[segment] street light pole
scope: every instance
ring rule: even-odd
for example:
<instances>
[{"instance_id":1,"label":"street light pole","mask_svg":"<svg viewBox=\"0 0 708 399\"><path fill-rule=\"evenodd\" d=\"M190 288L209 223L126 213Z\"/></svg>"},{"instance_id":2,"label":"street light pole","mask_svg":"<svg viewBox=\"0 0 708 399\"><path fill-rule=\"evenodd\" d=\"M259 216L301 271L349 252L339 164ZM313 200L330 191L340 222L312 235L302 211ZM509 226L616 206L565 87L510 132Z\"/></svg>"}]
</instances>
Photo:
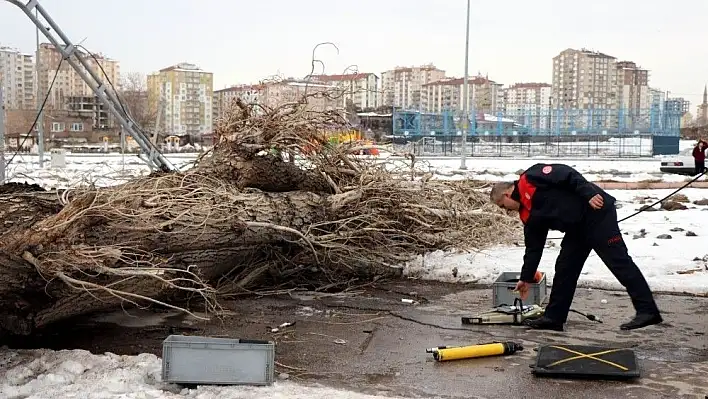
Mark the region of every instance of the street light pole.
<instances>
[{"instance_id":1,"label":"street light pole","mask_svg":"<svg viewBox=\"0 0 708 399\"><path fill-rule=\"evenodd\" d=\"M462 143L461 160L460 169L463 170L467 169L466 164L466 153L467 135L469 127L469 94L468 70L469 52L469 41L470 19L470 0L467 0L467 10L465 52L465 66L463 86L463 122Z\"/></svg>"},{"instance_id":2,"label":"street light pole","mask_svg":"<svg viewBox=\"0 0 708 399\"><path fill-rule=\"evenodd\" d=\"M44 149L44 123L43 112L41 111L42 97L40 86L40 49L39 28L36 28L36 68L37 90L37 100L36 98L37 108L40 109L37 128L38 150L39 162L39 167L43 169ZM38 19L37 9L35 9L35 15Z\"/></svg>"}]
</instances>

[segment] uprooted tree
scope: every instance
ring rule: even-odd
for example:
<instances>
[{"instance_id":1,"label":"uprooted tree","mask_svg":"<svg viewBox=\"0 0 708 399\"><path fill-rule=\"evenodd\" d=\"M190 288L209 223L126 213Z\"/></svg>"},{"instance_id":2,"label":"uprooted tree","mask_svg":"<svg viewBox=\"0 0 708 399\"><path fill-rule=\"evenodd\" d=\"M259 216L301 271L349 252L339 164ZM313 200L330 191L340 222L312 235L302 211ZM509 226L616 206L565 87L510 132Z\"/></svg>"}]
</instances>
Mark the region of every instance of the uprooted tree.
<instances>
[{"instance_id":1,"label":"uprooted tree","mask_svg":"<svg viewBox=\"0 0 708 399\"><path fill-rule=\"evenodd\" d=\"M347 127L338 114L309 112L302 102L258 110L237 100L217 127L214 150L200 158L192 169L178 173L157 173L120 185L99 189L91 187L57 192L19 192L8 185L0 189L0 334L31 334L34 330L67 317L120 306L159 305L188 311L196 305L209 312L218 312L220 295L298 287L313 289L340 289L375 278L397 276L403 263L432 250L481 248L513 238L516 220L486 205L486 198L472 182L447 182L415 178L414 163L401 171L382 161L363 160L354 155L357 144L329 144L326 133Z\"/></svg>"}]
</instances>

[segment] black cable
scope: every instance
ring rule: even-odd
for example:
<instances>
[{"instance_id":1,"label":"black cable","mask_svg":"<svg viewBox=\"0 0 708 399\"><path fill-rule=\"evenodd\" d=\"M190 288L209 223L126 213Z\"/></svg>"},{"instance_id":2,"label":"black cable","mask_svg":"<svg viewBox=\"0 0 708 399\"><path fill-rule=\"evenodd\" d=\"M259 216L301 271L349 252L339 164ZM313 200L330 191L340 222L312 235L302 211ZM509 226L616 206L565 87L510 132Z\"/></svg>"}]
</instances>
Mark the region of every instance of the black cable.
<instances>
[{"instance_id":1,"label":"black cable","mask_svg":"<svg viewBox=\"0 0 708 399\"><path fill-rule=\"evenodd\" d=\"M121 99L118 91L115 87L113 83L100 62L95 55L83 46L79 45L76 47L83 49L95 62L99 68L107 82L115 94L119 104L124 113L131 119L133 119Z\"/></svg>"},{"instance_id":2,"label":"black cable","mask_svg":"<svg viewBox=\"0 0 708 399\"><path fill-rule=\"evenodd\" d=\"M632 214L617 221L620 223L635 216L660 203L661 203L669 198L687 187L706 174L706 169L704 171L670 194L650 205L641 207L639 210Z\"/></svg>"},{"instance_id":3,"label":"black cable","mask_svg":"<svg viewBox=\"0 0 708 399\"><path fill-rule=\"evenodd\" d=\"M700 178L708 173L708 170L704 170L704 171L668 195L658 200L652 204L643 206L638 210L632 214L623 218L617 221L620 223L640 214L657 205L668 199L677 193L686 188ZM560 240L565 237L553 237L546 240Z\"/></svg>"},{"instance_id":4,"label":"black cable","mask_svg":"<svg viewBox=\"0 0 708 399\"><path fill-rule=\"evenodd\" d=\"M18 147L13 155L10 159L5 166L9 166L17 155L31 133L34 129L41 115L50 96L55 82L58 76L61 67L65 59L63 57L59 63L56 70L48 90L42 103L38 111L33 123L24 139L19 143Z\"/></svg>"}]
</instances>

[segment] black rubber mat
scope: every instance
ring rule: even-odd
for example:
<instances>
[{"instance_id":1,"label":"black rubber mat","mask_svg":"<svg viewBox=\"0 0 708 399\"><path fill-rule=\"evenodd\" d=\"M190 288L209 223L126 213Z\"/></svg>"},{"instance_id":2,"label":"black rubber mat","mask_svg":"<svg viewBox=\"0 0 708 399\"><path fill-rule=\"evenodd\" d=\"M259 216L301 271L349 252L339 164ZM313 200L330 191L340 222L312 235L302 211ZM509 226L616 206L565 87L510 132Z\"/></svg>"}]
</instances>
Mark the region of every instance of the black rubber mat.
<instances>
[{"instance_id":1,"label":"black rubber mat","mask_svg":"<svg viewBox=\"0 0 708 399\"><path fill-rule=\"evenodd\" d=\"M539 348L536 363L532 366L534 374L538 376L578 379L600 379L627 380L640 377L636 356L632 349L598 347L578 345L544 345Z\"/></svg>"}]
</instances>

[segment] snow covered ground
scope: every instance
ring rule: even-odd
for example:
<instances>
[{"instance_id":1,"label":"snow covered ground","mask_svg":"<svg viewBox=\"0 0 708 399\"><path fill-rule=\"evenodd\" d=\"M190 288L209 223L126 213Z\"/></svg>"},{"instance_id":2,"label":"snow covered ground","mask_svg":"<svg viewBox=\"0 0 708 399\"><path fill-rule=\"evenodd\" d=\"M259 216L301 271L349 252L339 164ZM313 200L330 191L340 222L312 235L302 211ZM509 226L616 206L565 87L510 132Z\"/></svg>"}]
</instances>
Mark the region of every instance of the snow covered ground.
<instances>
[{"instance_id":1,"label":"snow covered ground","mask_svg":"<svg viewBox=\"0 0 708 399\"><path fill-rule=\"evenodd\" d=\"M60 351L42 350L20 351L0 349L0 399L109 399L176 399L180 398L205 399L254 399L258 398L279 399L328 399L332 398L371 399L385 396L373 396L316 385L308 385L287 381L276 381L272 387L227 387L201 386L196 389L187 389L174 385L161 383L161 359L148 353L135 356L121 356L113 354L95 355L83 350Z\"/></svg>"},{"instance_id":2,"label":"snow covered ground","mask_svg":"<svg viewBox=\"0 0 708 399\"><path fill-rule=\"evenodd\" d=\"M446 179L511 180L517 178L519 172L538 162L557 162L569 164L577 169L592 181L609 180L626 182L649 181L682 182L690 179L685 176L660 173L661 158L623 159L614 160L586 158L484 158L472 157L466 160L467 171L459 170L460 162L459 158L421 158L416 161L416 169L425 172L433 172L438 179ZM110 154L68 154L66 158L66 166L62 168L52 168L49 155L45 156L44 168L39 168L38 155L17 155L9 166L7 172L7 181L35 183L49 189L75 187L79 184L93 183L97 186L107 186L121 183L133 177L146 175L150 173L149 167L135 155ZM198 156L195 152L182 154L168 154L167 159L182 170L190 168ZM406 169L410 167L409 161L388 159L393 167Z\"/></svg>"},{"instance_id":3,"label":"snow covered ground","mask_svg":"<svg viewBox=\"0 0 708 399\"><path fill-rule=\"evenodd\" d=\"M708 206L685 204L690 208L685 210L644 212L620 224L630 254L643 272L653 290L658 291L708 294L708 249L706 245L708 234ZM520 271L524 250L523 243L517 247L498 247L475 253L446 253L438 251L419 258L406 266L406 275L423 279L456 282L477 282L483 284L492 284L501 272ZM624 290L595 253L593 252L585 265L579 285L586 287ZM649 204L669 194L674 190L609 190L610 194L616 197L622 206L617 212L620 219L633 213L642 206L636 198L641 197L653 197ZM550 284L553 278L555 260L560 251L560 240L549 240L550 245L545 249L539 270L546 273ZM688 189L681 191L692 201L708 198L708 189ZM562 233L551 231L548 238L563 237ZM665 234L671 235L671 239L656 238ZM452 268L457 268L457 277L453 276ZM640 238L642 228L647 235ZM687 236L690 231L696 236Z\"/></svg>"}]
</instances>

